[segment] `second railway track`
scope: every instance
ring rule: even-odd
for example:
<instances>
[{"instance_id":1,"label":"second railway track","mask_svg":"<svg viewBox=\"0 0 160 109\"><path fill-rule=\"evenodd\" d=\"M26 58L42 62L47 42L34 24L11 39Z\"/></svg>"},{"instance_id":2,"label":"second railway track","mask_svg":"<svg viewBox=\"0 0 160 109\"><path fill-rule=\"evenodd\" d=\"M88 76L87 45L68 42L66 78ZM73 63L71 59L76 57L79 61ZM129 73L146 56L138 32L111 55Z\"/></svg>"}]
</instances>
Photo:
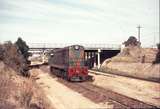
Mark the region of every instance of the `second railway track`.
<instances>
[{"instance_id":1,"label":"second railway track","mask_svg":"<svg viewBox=\"0 0 160 109\"><path fill-rule=\"evenodd\" d=\"M95 95L96 93L98 97L99 96L100 101L103 102L108 101L112 103L113 103L115 108L154 108L154 106L152 106L143 102L140 101L126 96L121 94L119 94L110 90L107 90L101 87L96 86L90 83L83 83L85 84L78 83L79 86L82 87L87 90L94 93Z\"/></svg>"},{"instance_id":2,"label":"second railway track","mask_svg":"<svg viewBox=\"0 0 160 109\"><path fill-rule=\"evenodd\" d=\"M140 77L137 77L129 75L125 75L118 73L120 74L116 73L111 72L113 73L109 72L104 72L97 70L89 70L89 72L97 75L109 76L110 75L115 75L124 77L137 79L141 80L154 82L159 83L160 83L160 80L158 79L151 79L153 78L148 79ZM121 73L122 73L122 72L121 71Z\"/></svg>"},{"instance_id":3,"label":"second railway track","mask_svg":"<svg viewBox=\"0 0 160 109\"><path fill-rule=\"evenodd\" d=\"M97 103L103 103L108 102L109 104L113 104L114 108L124 108L122 109L127 108L157 108L154 106L150 105L138 100L125 96L121 94L119 94L110 90L107 90L101 87L99 87L95 85L94 85L89 82L74 83L68 82L60 78L61 79L58 79L59 82L72 89L73 90L74 90L79 93Z\"/></svg>"}]
</instances>

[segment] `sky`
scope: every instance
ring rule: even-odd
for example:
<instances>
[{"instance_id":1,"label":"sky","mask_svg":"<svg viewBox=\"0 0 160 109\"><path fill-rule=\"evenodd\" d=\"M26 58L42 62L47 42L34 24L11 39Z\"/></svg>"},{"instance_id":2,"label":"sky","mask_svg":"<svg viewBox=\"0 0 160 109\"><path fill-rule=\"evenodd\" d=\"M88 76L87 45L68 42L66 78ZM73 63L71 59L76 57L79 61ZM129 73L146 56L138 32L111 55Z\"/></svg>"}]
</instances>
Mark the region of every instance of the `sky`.
<instances>
[{"instance_id":1,"label":"sky","mask_svg":"<svg viewBox=\"0 0 160 109\"><path fill-rule=\"evenodd\" d=\"M91 44L89 43L104 44L120 44L126 40L127 40L129 36L137 36L137 26L140 25L142 26L141 31L141 39L142 45L153 45L159 41L159 0L0 0L0 42L9 41L7 40L16 41L19 36L28 43L72 43L76 44L81 43Z\"/></svg>"}]
</instances>

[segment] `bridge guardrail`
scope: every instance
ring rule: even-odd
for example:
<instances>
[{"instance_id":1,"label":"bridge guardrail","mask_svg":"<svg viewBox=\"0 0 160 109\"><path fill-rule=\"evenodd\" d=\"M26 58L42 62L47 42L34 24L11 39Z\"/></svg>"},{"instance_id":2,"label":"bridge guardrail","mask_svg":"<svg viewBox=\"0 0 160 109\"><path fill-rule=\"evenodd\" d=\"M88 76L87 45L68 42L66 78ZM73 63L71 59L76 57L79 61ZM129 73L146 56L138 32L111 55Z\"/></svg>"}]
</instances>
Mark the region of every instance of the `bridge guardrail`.
<instances>
[{"instance_id":1,"label":"bridge guardrail","mask_svg":"<svg viewBox=\"0 0 160 109\"><path fill-rule=\"evenodd\" d=\"M69 43L27 43L29 44L29 48L62 48L66 46L73 45L75 44ZM85 44L82 43L78 45L82 45L87 49L99 49L97 48L104 49L120 49L121 47L121 45L119 44Z\"/></svg>"}]
</instances>

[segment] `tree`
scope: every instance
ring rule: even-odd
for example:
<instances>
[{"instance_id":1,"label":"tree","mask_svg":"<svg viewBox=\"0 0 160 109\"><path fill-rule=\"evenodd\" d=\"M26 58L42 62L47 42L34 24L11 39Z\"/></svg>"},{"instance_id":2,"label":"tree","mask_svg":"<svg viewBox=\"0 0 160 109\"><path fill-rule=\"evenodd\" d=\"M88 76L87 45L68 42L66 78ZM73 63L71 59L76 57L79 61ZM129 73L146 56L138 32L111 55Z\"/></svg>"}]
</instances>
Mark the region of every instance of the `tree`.
<instances>
[{"instance_id":1,"label":"tree","mask_svg":"<svg viewBox=\"0 0 160 109\"><path fill-rule=\"evenodd\" d=\"M28 61L28 57L30 56L29 51L28 53L29 48L25 41L21 40L23 39L19 37L15 43L15 44L17 47L18 51L16 52L18 52L23 56L24 60L24 61L21 66L21 71L20 71L24 76L28 76L29 75L28 71L29 69L28 64L30 64L30 61Z\"/></svg>"},{"instance_id":2,"label":"tree","mask_svg":"<svg viewBox=\"0 0 160 109\"><path fill-rule=\"evenodd\" d=\"M23 39L19 37L15 43L17 45L18 49L27 61L27 58L28 60L29 54L28 52L29 48L25 41L21 40Z\"/></svg>"}]
</instances>

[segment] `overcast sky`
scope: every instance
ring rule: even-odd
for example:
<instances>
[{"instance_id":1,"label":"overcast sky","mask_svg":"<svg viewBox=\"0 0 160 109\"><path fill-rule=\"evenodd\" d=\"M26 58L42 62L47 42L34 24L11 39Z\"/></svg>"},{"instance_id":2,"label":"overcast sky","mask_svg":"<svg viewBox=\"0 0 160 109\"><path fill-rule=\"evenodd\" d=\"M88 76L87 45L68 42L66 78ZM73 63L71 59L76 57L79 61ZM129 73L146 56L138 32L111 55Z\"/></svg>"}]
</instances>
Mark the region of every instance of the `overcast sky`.
<instances>
[{"instance_id":1,"label":"overcast sky","mask_svg":"<svg viewBox=\"0 0 160 109\"><path fill-rule=\"evenodd\" d=\"M142 44L148 44L152 45L154 42L158 42L159 38L159 0L0 0L0 43L7 40L16 41L17 37L21 37L28 43L99 43L120 44L130 36L137 36L137 28L136 28L139 24L143 27L141 30L141 36Z\"/></svg>"}]
</instances>

